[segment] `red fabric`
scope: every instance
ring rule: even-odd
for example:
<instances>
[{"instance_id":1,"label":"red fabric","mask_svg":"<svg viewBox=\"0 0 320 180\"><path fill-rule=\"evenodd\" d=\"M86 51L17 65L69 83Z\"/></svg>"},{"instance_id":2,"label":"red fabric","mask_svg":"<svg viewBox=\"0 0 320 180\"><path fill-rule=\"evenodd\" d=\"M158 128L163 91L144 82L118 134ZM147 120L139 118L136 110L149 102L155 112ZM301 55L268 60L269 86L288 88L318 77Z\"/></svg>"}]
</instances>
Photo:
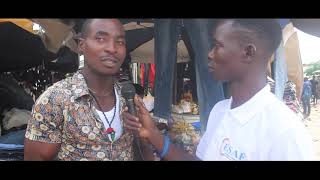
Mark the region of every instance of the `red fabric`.
<instances>
[{"instance_id":1,"label":"red fabric","mask_svg":"<svg viewBox=\"0 0 320 180\"><path fill-rule=\"evenodd\" d=\"M150 88L151 86L152 90L154 87L155 73L155 64L151 64L149 75Z\"/></svg>"},{"instance_id":2,"label":"red fabric","mask_svg":"<svg viewBox=\"0 0 320 180\"><path fill-rule=\"evenodd\" d=\"M148 79L149 81L149 85L152 89L154 88L155 74L155 64L151 64L149 70L149 75ZM145 69L145 64L141 64L140 71L140 83L143 88L144 86L145 79L144 75Z\"/></svg>"}]
</instances>

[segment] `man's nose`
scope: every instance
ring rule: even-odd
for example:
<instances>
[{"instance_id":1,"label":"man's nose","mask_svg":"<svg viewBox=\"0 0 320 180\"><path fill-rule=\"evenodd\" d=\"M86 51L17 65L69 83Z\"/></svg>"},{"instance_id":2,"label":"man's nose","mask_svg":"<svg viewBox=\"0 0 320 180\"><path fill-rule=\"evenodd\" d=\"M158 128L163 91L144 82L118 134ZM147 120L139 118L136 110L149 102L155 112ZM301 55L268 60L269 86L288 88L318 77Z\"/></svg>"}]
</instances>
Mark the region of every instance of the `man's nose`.
<instances>
[{"instance_id":1,"label":"man's nose","mask_svg":"<svg viewBox=\"0 0 320 180\"><path fill-rule=\"evenodd\" d=\"M214 59L214 57L213 48L208 54L208 61L210 61Z\"/></svg>"},{"instance_id":2,"label":"man's nose","mask_svg":"<svg viewBox=\"0 0 320 180\"><path fill-rule=\"evenodd\" d=\"M108 41L110 42L106 43L104 50L109 53L113 54L117 52L117 49L114 41Z\"/></svg>"}]
</instances>

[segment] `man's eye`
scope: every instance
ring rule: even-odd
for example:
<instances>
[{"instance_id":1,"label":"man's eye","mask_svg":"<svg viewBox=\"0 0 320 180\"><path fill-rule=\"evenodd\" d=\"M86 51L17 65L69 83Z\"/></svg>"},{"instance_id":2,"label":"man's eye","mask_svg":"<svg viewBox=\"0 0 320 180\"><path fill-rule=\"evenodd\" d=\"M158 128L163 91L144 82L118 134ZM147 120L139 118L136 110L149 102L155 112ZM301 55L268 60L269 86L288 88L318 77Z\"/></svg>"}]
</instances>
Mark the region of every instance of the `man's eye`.
<instances>
[{"instance_id":1,"label":"man's eye","mask_svg":"<svg viewBox=\"0 0 320 180\"><path fill-rule=\"evenodd\" d=\"M217 43L213 43L212 45L213 47L211 48L216 48L220 45Z\"/></svg>"},{"instance_id":2,"label":"man's eye","mask_svg":"<svg viewBox=\"0 0 320 180\"><path fill-rule=\"evenodd\" d=\"M216 40L213 40L213 44L215 47L218 43Z\"/></svg>"},{"instance_id":3,"label":"man's eye","mask_svg":"<svg viewBox=\"0 0 320 180\"><path fill-rule=\"evenodd\" d=\"M96 39L98 42L102 42L106 39L101 37L100 37L96 37Z\"/></svg>"},{"instance_id":4,"label":"man's eye","mask_svg":"<svg viewBox=\"0 0 320 180\"><path fill-rule=\"evenodd\" d=\"M217 42L216 41L213 45L215 46L213 47L222 47L222 44Z\"/></svg>"},{"instance_id":5,"label":"man's eye","mask_svg":"<svg viewBox=\"0 0 320 180\"><path fill-rule=\"evenodd\" d=\"M117 44L121 45L125 45L125 42L123 41L117 41Z\"/></svg>"}]
</instances>

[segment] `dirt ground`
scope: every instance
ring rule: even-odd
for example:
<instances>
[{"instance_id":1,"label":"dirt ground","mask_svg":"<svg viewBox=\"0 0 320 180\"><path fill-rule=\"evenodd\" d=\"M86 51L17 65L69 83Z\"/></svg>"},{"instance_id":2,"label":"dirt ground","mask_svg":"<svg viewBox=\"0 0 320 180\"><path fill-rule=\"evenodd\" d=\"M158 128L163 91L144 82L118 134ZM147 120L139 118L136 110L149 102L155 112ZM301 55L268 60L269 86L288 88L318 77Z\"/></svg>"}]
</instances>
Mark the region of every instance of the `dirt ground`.
<instances>
[{"instance_id":1,"label":"dirt ground","mask_svg":"<svg viewBox=\"0 0 320 180\"><path fill-rule=\"evenodd\" d=\"M311 113L309 117L304 121L304 123L309 131L312 137L315 149L316 155L316 159L314 159L320 161L320 101L318 100L319 101L317 105L313 105L313 102L311 105Z\"/></svg>"}]
</instances>

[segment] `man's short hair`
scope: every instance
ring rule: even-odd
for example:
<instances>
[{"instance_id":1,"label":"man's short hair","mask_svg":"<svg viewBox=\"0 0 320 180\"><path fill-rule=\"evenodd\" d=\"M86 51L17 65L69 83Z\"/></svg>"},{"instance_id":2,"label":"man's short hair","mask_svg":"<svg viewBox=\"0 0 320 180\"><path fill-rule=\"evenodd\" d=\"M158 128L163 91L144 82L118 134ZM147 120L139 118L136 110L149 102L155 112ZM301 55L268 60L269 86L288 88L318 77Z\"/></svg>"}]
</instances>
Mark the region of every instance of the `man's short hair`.
<instances>
[{"instance_id":1,"label":"man's short hair","mask_svg":"<svg viewBox=\"0 0 320 180\"><path fill-rule=\"evenodd\" d=\"M275 52L279 45L282 39L282 30L280 25L277 19L231 19L229 20L233 22L233 26L242 28L247 31L247 35L243 34L243 35L247 37L243 37L252 40L254 38L262 43L264 43L268 49L266 49L267 52L270 56ZM229 21L225 19L221 21Z\"/></svg>"},{"instance_id":2,"label":"man's short hair","mask_svg":"<svg viewBox=\"0 0 320 180\"><path fill-rule=\"evenodd\" d=\"M80 33L81 37L84 37L88 34L89 28L91 24L94 19L85 19L82 24L81 29L81 35Z\"/></svg>"},{"instance_id":3,"label":"man's short hair","mask_svg":"<svg viewBox=\"0 0 320 180\"><path fill-rule=\"evenodd\" d=\"M94 19L85 19L83 22L81 29L81 37L85 37L87 35L89 28L91 24Z\"/></svg>"}]
</instances>

